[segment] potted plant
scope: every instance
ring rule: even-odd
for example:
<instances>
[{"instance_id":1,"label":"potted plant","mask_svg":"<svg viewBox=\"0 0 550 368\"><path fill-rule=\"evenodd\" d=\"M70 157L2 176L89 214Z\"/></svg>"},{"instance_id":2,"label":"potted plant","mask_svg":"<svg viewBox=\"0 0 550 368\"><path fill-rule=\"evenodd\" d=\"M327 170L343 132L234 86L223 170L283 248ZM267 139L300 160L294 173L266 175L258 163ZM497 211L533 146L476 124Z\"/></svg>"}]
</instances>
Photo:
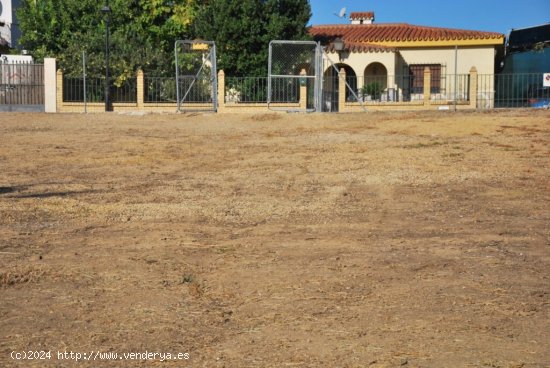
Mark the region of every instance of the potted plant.
<instances>
[{"instance_id":1,"label":"potted plant","mask_svg":"<svg viewBox=\"0 0 550 368\"><path fill-rule=\"evenodd\" d=\"M383 92L383 87L381 83L377 82L372 82L365 85L361 88L361 93L362 95L364 100L368 100L368 96L370 96L372 100L378 100L381 98L382 90Z\"/></svg>"}]
</instances>

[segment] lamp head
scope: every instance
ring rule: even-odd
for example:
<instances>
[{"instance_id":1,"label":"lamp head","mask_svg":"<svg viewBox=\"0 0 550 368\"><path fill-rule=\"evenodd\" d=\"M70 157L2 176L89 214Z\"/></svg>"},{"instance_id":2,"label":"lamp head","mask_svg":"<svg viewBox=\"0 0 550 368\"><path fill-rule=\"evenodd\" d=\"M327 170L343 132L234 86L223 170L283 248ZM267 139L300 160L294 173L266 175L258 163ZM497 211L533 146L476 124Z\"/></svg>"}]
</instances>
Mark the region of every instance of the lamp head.
<instances>
[{"instance_id":1,"label":"lamp head","mask_svg":"<svg viewBox=\"0 0 550 368\"><path fill-rule=\"evenodd\" d=\"M335 38L332 43L335 51L340 52L344 50L344 41L340 38Z\"/></svg>"}]
</instances>

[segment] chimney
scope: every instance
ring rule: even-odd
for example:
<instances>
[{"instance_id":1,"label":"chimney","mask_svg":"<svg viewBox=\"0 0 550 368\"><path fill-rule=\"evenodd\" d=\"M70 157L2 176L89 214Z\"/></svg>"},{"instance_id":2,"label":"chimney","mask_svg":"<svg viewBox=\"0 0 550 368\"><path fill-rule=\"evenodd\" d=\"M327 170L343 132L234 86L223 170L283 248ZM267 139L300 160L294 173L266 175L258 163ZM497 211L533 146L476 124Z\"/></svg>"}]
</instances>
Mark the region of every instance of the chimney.
<instances>
[{"instance_id":1,"label":"chimney","mask_svg":"<svg viewBox=\"0 0 550 368\"><path fill-rule=\"evenodd\" d=\"M371 24L373 23L375 19L374 12L351 12L350 16L351 22L351 24L357 25L360 24Z\"/></svg>"}]
</instances>

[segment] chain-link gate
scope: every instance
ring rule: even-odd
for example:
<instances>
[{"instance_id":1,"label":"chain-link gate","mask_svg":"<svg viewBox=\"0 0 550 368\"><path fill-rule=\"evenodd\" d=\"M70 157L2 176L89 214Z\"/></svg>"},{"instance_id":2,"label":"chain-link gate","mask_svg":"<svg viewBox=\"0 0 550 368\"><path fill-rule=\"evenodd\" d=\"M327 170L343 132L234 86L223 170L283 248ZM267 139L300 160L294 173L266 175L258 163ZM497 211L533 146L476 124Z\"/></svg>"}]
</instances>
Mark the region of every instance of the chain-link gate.
<instances>
[{"instance_id":1,"label":"chain-link gate","mask_svg":"<svg viewBox=\"0 0 550 368\"><path fill-rule=\"evenodd\" d=\"M215 43L210 41L177 40L175 44L176 82L177 108L178 112L201 111L217 111L218 102L217 99L217 81L216 48Z\"/></svg>"},{"instance_id":2,"label":"chain-link gate","mask_svg":"<svg viewBox=\"0 0 550 368\"><path fill-rule=\"evenodd\" d=\"M318 111L320 92L322 80L322 63L320 49L317 43L312 41L271 41L269 47L268 84L268 106L269 110L282 111L310 112ZM301 87L307 87L307 96L300 96ZM299 101L306 101L302 106Z\"/></svg>"},{"instance_id":3,"label":"chain-link gate","mask_svg":"<svg viewBox=\"0 0 550 368\"><path fill-rule=\"evenodd\" d=\"M331 60L327 51L320 44L313 41L271 41L269 49L268 100L268 109L282 111L303 111L308 112L339 111L338 101L339 89L339 74L338 65ZM356 89L346 80L346 95L351 96L351 100L359 102L362 108L366 110L364 104L358 97ZM299 87L306 87L307 96L300 96L300 92L305 90Z\"/></svg>"}]
</instances>

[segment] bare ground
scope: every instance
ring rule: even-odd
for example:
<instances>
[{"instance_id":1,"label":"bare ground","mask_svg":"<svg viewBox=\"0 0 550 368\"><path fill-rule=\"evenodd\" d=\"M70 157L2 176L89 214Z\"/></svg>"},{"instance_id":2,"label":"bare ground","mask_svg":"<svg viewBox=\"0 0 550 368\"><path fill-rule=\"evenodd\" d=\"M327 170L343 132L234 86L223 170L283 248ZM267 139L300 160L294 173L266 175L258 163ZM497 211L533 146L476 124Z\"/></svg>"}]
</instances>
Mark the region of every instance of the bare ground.
<instances>
[{"instance_id":1,"label":"bare ground","mask_svg":"<svg viewBox=\"0 0 550 368\"><path fill-rule=\"evenodd\" d=\"M340 115L80 115L0 114L0 366L48 366L287 367L550 367L550 112L520 110L483 113L379 113ZM29 350L143 352L189 352L188 361L99 361L93 362L12 360L9 353Z\"/></svg>"}]
</instances>

